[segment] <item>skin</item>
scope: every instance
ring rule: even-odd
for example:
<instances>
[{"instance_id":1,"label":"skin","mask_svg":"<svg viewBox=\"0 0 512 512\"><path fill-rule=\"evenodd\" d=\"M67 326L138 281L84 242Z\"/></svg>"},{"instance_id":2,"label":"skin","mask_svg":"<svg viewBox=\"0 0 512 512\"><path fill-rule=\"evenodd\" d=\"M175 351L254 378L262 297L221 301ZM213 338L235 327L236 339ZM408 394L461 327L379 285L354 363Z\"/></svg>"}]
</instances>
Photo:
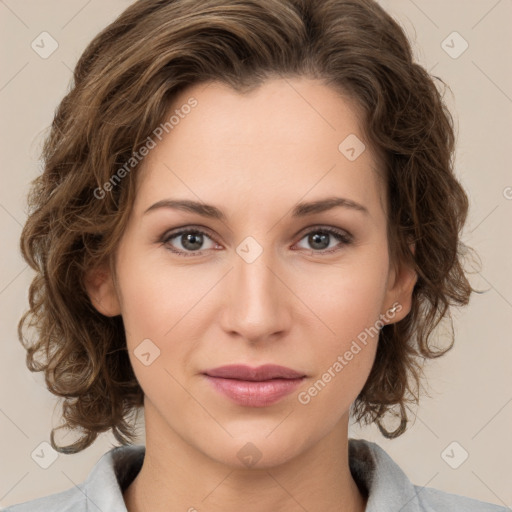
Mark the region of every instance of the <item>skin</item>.
<instances>
[{"instance_id":1,"label":"skin","mask_svg":"<svg viewBox=\"0 0 512 512\"><path fill-rule=\"evenodd\" d=\"M122 315L127 333L127 344L134 371L145 395L146 453L142 469L123 495L129 512L206 510L213 512L248 511L364 511L366 501L352 478L348 463L348 411L367 380L376 354L376 336L307 404L298 402L298 393L310 388L365 329L373 325L397 302L402 306L390 321L397 322L410 312L412 290L417 277L411 268L393 265L388 256L385 189L378 172L378 162L369 146L355 161L349 161L337 148L350 133L363 140L358 111L352 102L316 80L296 79L271 79L249 94L240 94L218 83L190 87L175 98L171 112L193 96L199 103L147 156L140 174L133 212L115 256L115 275L105 267L89 273L88 292L95 307L106 316ZM254 366L274 362L307 374L299 390L270 406L259 408L237 405L211 387L200 372L232 362ZM344 197L363 205L369 213L341 207L294 219L290 214L296 203L333 197ZM188 199L215 205L227 215L224 221L170 208L158 208L144 213L153 203L170 198ZM321 247L307 235L329 226L353 235L352 243L344 244L331 235ZM179 236L162 241L166 233L189 225L206 231L202 246ZM133 353L145 338L159 348L161 354L147 367ZM261 246L262 253L250 264L235 251L249 235ZM262 458L250 468L236 454L250 441ZM172 252L171 247L191 254L185 257Z\"/></svg>"}]
</instances>

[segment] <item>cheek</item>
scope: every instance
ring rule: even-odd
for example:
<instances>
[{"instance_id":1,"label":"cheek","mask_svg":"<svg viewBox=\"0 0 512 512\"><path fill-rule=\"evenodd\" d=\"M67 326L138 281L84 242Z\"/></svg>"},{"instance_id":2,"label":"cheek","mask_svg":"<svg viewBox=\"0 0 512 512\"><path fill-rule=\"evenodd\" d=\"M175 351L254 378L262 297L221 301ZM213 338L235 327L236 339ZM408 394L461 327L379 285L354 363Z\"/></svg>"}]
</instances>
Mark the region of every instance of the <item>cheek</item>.
<instances>
[{"instance_id":1,"label":"cheek","mask_svg":"<svg viewBox=\"0 0 512 512\"><path fill-rule=\"evenodd\" d=\"M324 417L326 432L337 423L344 412L349 410L351 405L358 396L368 377L374 362L379 336L379 326L378 321L381 304L381 289L377 286L375 281L370 279L358 279L353 275L340 281L338 293L323 297L322 318L333 332L323 329L323 335L319 336L311 332L311 337L314 342L314 349L309 352L316 372L306 388L302 390L298 397L298 402L307 409L312 417L320 415Z\"/></svg>"},{"instance_id":2,"label":"cheek","mask_svg":"<svg viewBox=\"0 0 512 512\"><path fill-rule=\"evenodd\" d=\"M301 293L306 299L306 304L324 323L325 340L329 340L329 346L333 341L336 348L342 348L361 333L375 325L381 313L386 290L388 270L388 263L387 258L379 258L361 251L346 258L343 263L335 266L326 266L322 269L318 269L314 274L304 272L305 277L300 284Z\"/></svg>"},{"instance_id":3,"label":"cheek","mask_svg":"<svg viewBox=\"0 0 512 512\"><path fill-rule=\"evenodd\" d=\"M209 292L218 280L218 276L211 271L202 271L197 267L192 272L191 267L181 267L170 263L165 254L160 253L157 258L152 259L146 254L138 254L136 247L130 253L128 247L124 250L130 254L130 259L121 259L118 265L118 277L122 285L122 313L130 359L137 379L146 393L151 396L164 390L167 396L181 397L183 392L177 382L182 382L185 375L198 369L192 366L194 353L200 344L207 325L215 320L212 310ZM171 375L178 380L173 380Z\"/></svg>"},{"instance_id":4,"label":"cheek","mask_svg":"<svg viewBox=\"0 0 512 512\"><path fill-rule=\"evenodd\" d=\"M122 268L119 278L122 283L122 312L126 330L130 335L132 343L141 338L153 338L161 340L172 335L172 331L190 317L190 313L201 300L215 282L216 276L198 272L191 272L190 268L174 266L161 256L156 263L149 258L137 258L134 252L134 256L129 263Z\"/></svg>"},{"instance_id":5,"label":"cheek","mask_svg":"<svg viewBox=\"0 0 512 512\"><path fill-rule=\"evenodd\" d=\"M311 333L315 348L312 353L318 373L317 378L298 401L304 404L315 401L315 407L328 407L334 403L348 407L357 396L364 385L370 372L375 356L381 324L380 319L387 281L388 261L384 258L364 257L336 269L330 268L324 276L317 274L309 283L308 305L317 313L324 325L320 335Z\"/></svg>"}]
</instances>

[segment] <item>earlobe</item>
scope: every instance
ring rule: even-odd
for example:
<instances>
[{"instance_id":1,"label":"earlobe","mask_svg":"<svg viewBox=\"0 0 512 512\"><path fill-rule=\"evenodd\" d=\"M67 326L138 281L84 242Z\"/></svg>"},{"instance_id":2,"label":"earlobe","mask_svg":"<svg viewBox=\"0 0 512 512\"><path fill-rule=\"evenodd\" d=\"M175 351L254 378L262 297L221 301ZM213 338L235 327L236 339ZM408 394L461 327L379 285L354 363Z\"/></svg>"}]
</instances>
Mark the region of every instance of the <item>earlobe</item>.
<instances>
[{"instance_id":1,"label":"earlobe","mask_svg":"<svg viewBox=\"0 0 512 512\"><path fill-rule=\"evenodd\" d=\"M410 312L412 305L412 297L414 288L418 279L418 274L411 265L401 264L399 267L394 269L392 278L386 294L386 298L384 305L387 309L383 313L384 315L393 309L393 305L397 306L391 315L393 319L390 323L398 322L404 318ZM410 247L412 253L414 254L415 245L411 244Z\"/></svg>"},{"instance_id":2,"label":"earlobe","mask_svg":"<svg viewBox=\"0 0 512 512\"><path fill-rule=\"evenodd\" d=\"M98 312L106 316L112 317L121 314L120 303L114 281L110 270L107 266L103 266L92 269L86 273L84 281L87 293L92 304Z\"/></svg>"}]
</instances>

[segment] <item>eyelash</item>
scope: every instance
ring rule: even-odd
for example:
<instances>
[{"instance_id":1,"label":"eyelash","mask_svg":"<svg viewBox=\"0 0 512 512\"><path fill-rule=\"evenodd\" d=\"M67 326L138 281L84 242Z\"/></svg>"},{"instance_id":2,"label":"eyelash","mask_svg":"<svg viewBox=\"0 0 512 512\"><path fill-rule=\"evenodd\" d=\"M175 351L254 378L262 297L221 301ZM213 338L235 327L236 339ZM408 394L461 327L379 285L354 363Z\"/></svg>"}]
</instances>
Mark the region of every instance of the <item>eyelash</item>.
<instances>
[{"instance_id":1,"label":"eyelash","mask_svg":"<svg viewBox=\"0 0 512 512\"><path fill-rule=\"evenodd\" d=\"M205 235L213 241L213 242L218 243L208 232L197 228L187 228L185 229L179 229L178 231L168 232L163 235L160 242L168 247L170 251L180 256L187 257L197 257L203 255L203 251L190 251L186 252L179 250L177 250L170 245L171 240L185 234L200 234ZM304 238L313 233L319 233L331 235L344 245L342 246L347 246L353 243L353 236L347 232L342 231L335 228L318 226L320 227L315 227L303 234L299 241L303 240ZM337 252L342 249L339 247L334 247L334 248L322 250L317 250L311 249L311 252L320 255L320 256L327 255Z\"/></svg>"}]
</instances>

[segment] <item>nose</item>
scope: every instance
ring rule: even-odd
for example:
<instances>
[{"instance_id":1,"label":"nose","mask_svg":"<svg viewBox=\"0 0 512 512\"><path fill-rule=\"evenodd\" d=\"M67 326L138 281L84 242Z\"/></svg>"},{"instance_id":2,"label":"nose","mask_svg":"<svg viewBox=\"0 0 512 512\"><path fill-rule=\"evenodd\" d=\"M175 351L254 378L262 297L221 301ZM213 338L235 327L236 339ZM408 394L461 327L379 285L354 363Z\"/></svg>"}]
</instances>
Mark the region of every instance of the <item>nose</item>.
<instances>
[{"instance_id":1,"label":"nose","mask_svg":"<svg viewBox=\"0 0 512 512\"><path fill-rule=\"evenodd\" d=\"M234 267L224 279L221 319L222 328L232 336L237 335L241 338L253 342L260 341L282 335L290 328L291 318L292 294L285 284L270 250L266 250L254 261L249 263L235 253L234 258Z\"/></svg>"}]
</instances>

